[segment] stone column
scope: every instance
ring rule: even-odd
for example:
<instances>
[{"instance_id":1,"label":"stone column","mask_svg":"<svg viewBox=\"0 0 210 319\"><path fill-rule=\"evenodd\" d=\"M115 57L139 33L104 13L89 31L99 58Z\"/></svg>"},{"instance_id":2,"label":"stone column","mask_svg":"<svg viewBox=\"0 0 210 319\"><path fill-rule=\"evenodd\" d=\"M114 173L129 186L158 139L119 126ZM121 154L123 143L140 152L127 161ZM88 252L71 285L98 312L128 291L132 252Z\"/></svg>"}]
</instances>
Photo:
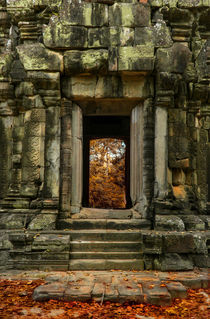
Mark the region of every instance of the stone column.
<instances>
[{"instance_id":1,"label":"stone column","mask_svg":"<svg viewBox=\"0 0 210 319\"><path fill-rule=\"evenodd\" d=\"M61 176L60 195L60 207L61 209L60 218L64 219L70 217L70 210L71 212L70 204L71 200L72 166L72 102L64 98L61 105L61 163L60 172Z\"/></svg>"},{"instance_id":2,"label":"stone column","mask_svg":"<svg viewBox=\"0 0 210 319\"><path fill-rule=\"evenodd\" d=\"M83 139L82 116L82 112L81 108L77 105L73 103L72 116L72 165L73 169L72 170L72 184L71 191L72 189L71 200L71 212L74 213L78 213L80 210L82 203L83 176L82 172L83 166L82 164L83 160L82 161L83 153Z\"/></svg>"},{"instance_id":3,"label":"stone column","mask_svg":"<svg viewBox=\"0 0 210 319\"><path fill-rule=\"evenodd\" d=\"M159 199L164 199L167 194L167 188L168 190L167 182L167 178L168 156L168 112L166 107L158 106L157 105L155 112L155 182L154 195Z\"/></svg>"},{"instance_id":4,"label":"stone column","mask_svg":"<svg viewBox=\"0 0 210 319\"><path fill-rule=\"evenodd\" d=\"M130 186L131 198L133 206L140 202L143 194L143 180L142 176L143 172L143 108L141 105L137 105L131 112L131 123L130 150Z\"/></svg>"},{"instance_id":5,"label":"stone column","mask_svg":"<svg viewBox=\"0 0 210 319\"><path fill-rule=\"evenodd\" d=\"M45 183L44 194L45 198L53 199L58 200L59 196L60 171L60 107L56 107L52 106L47 108L46 113L46 120L45 143Z\"/></svg>"},{"instance_id":6,"label":"stone column","mask_svg":"<svg viewBox=\"0 0 210 319\"><path fill-rule=\"evenodd\" d=\"M152 106L151 99L146 99L142 105L141 104L137 106L132 110L131 117L131 178L130 176L131 184L130 186L131 190L131 197L132 203L136 210L140 212L144 218L148 218L149 206L150 201L153 195L153 177L154 179L153 171L154 165L153 167L154 148L153 143L154 135L153 126L153 122Z\"/></svg>"},{"instance_id":7,"label":"stone column","mask_svg":"<svg viewBox=\"0 0 210 319\"><path fill-rule=\"evenodd\" d=\"M39 186L43 185L44 177L44 155L45 133L45 108L35 108L25 112L24 117L24 134L23 141L22 164L22 180L20 194L22 196L35 198L39 194L37 194Z\"/></svg>"},{"instance_id":8,"label":"stone column","mask_svg":"<svg viewBox=\"0 0 210 319\"><path fill-rule=\"evenodd\" d=\"M11 178L11 173L12 161L11 163L12 155L12 135L13 119L11 116L5 117L1 117L0 115L0 143L1 147L0 158L0 198L4 198L7 195L10 182Z\"/></svg>"}]
</instances>

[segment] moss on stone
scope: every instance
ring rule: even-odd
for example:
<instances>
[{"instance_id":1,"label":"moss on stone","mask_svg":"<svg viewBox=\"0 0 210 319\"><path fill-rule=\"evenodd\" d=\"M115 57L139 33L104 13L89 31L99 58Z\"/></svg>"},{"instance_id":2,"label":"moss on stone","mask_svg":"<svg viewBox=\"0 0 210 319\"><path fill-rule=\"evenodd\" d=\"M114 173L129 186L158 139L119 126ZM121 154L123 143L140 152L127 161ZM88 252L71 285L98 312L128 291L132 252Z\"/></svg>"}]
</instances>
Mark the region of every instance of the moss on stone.
<instances>
[{"instance_id":1,"label":"moss on stone","mask_svg":"<svg viewBox=\"0 0 210 319\"><path fill-rule=\"evenodd\" d=\"M37 44L29 44L21 45L17 47L17 51L19 55L20 60L27 71L36 70L44 70L57 71L61 71L62 69L62 56L45 48L43 44L39 43L35 43Z\"/></svg>"}]
</instances>

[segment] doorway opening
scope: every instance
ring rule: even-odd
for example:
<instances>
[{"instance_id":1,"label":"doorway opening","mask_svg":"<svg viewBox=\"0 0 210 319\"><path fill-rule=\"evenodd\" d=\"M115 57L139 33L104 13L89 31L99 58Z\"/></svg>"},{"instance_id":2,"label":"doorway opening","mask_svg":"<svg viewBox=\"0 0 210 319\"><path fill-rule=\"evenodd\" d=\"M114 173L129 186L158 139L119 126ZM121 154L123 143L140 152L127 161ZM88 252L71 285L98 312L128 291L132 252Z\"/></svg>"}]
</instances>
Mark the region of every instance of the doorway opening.
<instances>
[{"instance_id":1,"label":"doorway opening","mask_svg":"<svg viewBox=\"0 0 210 319\"><path fill-rule=\"evenodd\" d=\"M83 206L95 208L118 209L125 209L131 207L130 192L130 122L130 118L127 116L86 116L83 120L83 157L84 161L83 178Z\"/></svg>"}]
</instances>

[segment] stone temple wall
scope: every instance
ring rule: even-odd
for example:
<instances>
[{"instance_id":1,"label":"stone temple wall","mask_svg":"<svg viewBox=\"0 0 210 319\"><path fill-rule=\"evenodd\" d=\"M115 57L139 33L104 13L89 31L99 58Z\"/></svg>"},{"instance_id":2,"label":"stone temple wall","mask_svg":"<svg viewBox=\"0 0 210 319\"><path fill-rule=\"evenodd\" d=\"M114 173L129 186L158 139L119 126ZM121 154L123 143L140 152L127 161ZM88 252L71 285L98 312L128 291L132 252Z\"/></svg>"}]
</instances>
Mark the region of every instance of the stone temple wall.
<instances>
[{"instance_id":1,"label":"stone temple wall","mask_svg":"<svg viewBox=\"0 0 210 319\"><path fill-rule=\"evenodd\" d=\"M82 115L131 115L133 140L131 165L133 217L149 222L141 233L143 269L189 269L208 266L208 250L210 246L209 219L210 203L210 0L204 0L95 0L89 1L63 0L0 0L0 268L32 268L36 259L38 268L68 269L71 249L71 233L69 229L72 216L79 213L81 207L82 133Z\"/></svg>"}]
</instances>

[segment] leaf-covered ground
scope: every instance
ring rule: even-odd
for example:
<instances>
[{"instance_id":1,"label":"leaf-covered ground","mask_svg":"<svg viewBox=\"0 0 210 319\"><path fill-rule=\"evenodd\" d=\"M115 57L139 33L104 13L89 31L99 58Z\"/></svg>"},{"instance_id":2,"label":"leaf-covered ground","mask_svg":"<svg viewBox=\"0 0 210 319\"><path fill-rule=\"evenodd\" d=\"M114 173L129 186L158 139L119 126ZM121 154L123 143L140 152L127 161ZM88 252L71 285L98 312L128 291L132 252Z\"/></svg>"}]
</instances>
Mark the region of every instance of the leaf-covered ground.
<instances>
[{"instance_id":1,"label":"leaf-covered ground","mask_svg":"<svg viewBox=\"0 0 210 319\"><path fill-rule=\"evenodd\" d=\"M89 319L114 319L130 319L153 318L174 318L205 319L209 318L209 312L210 308L209 299L209 289L188 290L188 298L183 300L176 299L171 306L164 307L145 304L125 304L111 303L107 302L101 305L93 302L88 303L78 302L72 302L56 301L52 300L44 302L37 302L32 299L32 295L34 288L43 283L42 280L25 281L11 280L0 280L0 319L6 319L10 318L14 319L25 318L29 319L48 318L66 319L70 318Z\"/></svg>"}]
</instances>

